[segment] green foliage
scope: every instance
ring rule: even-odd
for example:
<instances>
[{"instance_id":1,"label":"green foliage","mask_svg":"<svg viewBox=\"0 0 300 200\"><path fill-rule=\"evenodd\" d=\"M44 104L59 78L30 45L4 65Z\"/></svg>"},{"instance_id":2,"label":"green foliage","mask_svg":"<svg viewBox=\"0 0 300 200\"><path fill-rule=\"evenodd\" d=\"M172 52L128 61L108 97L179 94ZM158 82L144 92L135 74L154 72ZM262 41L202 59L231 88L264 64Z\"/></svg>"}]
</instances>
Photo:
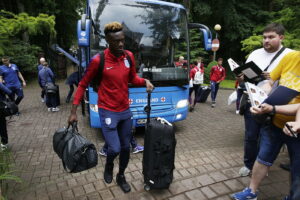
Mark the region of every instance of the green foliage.
<instances>
[{"instance_id":1,"label":"green foliage","mask_svg":"<svg viewBox=\"0 0 300 200\"><path fill-rule=\"evenodd\" d=\"M205 69L204 74L204 82L206 83L210 83L210 72L212 67L218 64L217 63L216 61L213 61L209 63Z\"/></svg>"},{"instance_id":2,"label":"green foliage","mask_svg":"<svg viewBox=\"0 0 300 200\"><path fill-rule=\"evenodd\" d=\"M0 13L0 56L6 55L11 56L16 56L21 55L25 57L33 55L36 51L37 47L33 46L34 47L29 47L29 41L25 40L22 44L18 45L20 43L19 40L23 39L23 34L26 33L30 41L30 37L38 35L45 35L49 34L48 40L56 35L55 26L55 16L49 16L45 14L40 14L36 17L32 17L25 13L21 13L17 15L7 11L1 10ZM28 64L31 62L24 62L24 64ZM17 55L12 53L20 53ZM23 54L27 52L29 54Z\"/></svg>"},{"instance_id":3,"label":"green foliage","mask_svg":"<svg viewBox=\"0 0 300 200\"><path fill-rule=\"evenodd\" d=\"M49 16L45 14L40 14L36 17L30 16L26 13L21 13L17 15L7 11L1 10L0 15L0 34L7 37L12 37L16 36L21 33L28 32L29 35L33 35L49 33L51 37L55 36L56 32L54 28L55 22L55 17L53 16Z\"/></svg>"},{"instance_id":4,"label":"green foliage","mask_svg":"<svg viewBox=\"0 0 300 200\"><path fill-rule=\"evenodd\" d=\"M36 73L36 59L38 54L41 50L41 48L37 46L18 40L14 40L11 45L6 48L6 55L10 57L11 57L11 62L16 64L20 69L20 70L24 76L32 75L32 74Z\"/></svg>"},{"instance_id":5,"label":"green foliage","mask_svg":"<svg viewBox=\"0 0 300 200\"><path fill-rule=\"evenodd\" d=\"M56 35L55 27L55 17L44 14L40 14L36 17L30 16L26 13L15 14L2 10L0 13L0 56L6 55L11 57L13 62L19 66L22 73L29 75L35 72L36 58L38 54L41 50L41 48L35 45L30 45L30 39L35 36L40 35L47 36L48 41ZM28 37L28 41L23 39L23 35L25 32Z\"/></svg>"},{"instance_id":6,"label":"green foliage","mask_svg":"<svg viewBox=\"0 0 300 200\"><path fill-rule=\"evenodd\" d=\"M242 47L242 51L246 52L248 55L254 50L262 47L262 35L253 35L246 39L242 41L241 40Z\"/></svg>"},{"instance_id":7,"label":"green foliage","mask_svg":"<svg viewBox=\"0 0 300 200\"><path fill-rule=\"evenodd\" d=\"M196 30L194 29L190 31L190 56L191 62L196 61L197 59L197 57L205 57L207 54L203 47L203 43L202 34L201 35L198 29Z\"/></svg>"},{"instance_id":8,"label":"green foliage","mask_svg":"<svg viewBox=\"0 0 300 200\"><path fill-rule=\"evenodd\" d=\"M13 174L14 172L16 172L11 170L13 166L12 163L12 157L10 152L6 150L4 151L0 151L0 184L1 190L4 194L1 194L5 196L5 187L4 188L5 181L10 180L20 183L21 181L21 179ZM4 197L0 195L0 199L4 199Z\"/></svg>"},{"instance_id":9,"label":"green foliage","mask_svg":"<svg viewBox=\"0 0 300 200\"><path fill-rule=\"evenodd\" d=\"M300 41L299 37L300 31L300 22L299 20L300 16L299 12L300 12L299 6L295 6L300 4L300 0L293 1L287 0L284 5L282 0L276 0L274 5L275 9L271 14L272 18L268 22L264 24L260 23L257 26L253 31L253 35L241 41L242 46L242 50L248 54L254 50L261 47L262 41L262 36L257 36L258 32L260 35L264 26L269 23L273 22L280 23L284 25L286 29L285 38L283 41L284 46L291 48L291 49L300 50Z\"/></svg>"},{"instance_id":10,"label":"green foliage","mask_svg":"<svg viewBox=\"0 0 300 200\"><path fill-rule=\"evenodd\" d=\"M225 80L220 83L220 87L223 88L231 88L231 89L235 88L235 80L229 80L227 79Z\"/></svg>"}]
</instances>

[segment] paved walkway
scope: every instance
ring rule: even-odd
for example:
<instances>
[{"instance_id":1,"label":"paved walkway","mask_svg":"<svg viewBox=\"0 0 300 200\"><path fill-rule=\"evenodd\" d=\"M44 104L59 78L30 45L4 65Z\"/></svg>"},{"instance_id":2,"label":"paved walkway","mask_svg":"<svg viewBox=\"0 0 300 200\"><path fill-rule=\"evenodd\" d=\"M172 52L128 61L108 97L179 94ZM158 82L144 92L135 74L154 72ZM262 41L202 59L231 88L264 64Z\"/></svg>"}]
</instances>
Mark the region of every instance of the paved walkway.
<instances>
[{"instance_id":1,"label":"paved walkway","mask_svg":"<svg viewBox=\"0 0 300 200\"><path fill-rule=\"evenodd\" d=\"M70 112L71 105L63 103L68 88L60 81L60 92L62 105L59 112L53 113L47 112L46 106L40 102L40 90L34 82L24 89L25 97L20 106L21 115L10 120L8 126L10 147L15 162L16 174L23 178L23 183L19 184L8 181L9 199L48 200L85 199L122 200L131 199L156 200L160 199L181 200L204 200L208 199L221 200L230 200L230 194L243 189L249 182L249 177L239 177L237 172L242 165L243 147L243 118L235 113L234 105L227 106L227 98L232 90L220 90L215 109L211 108L209 103L198 104L194 112L189 114L187 120L176 123L176 136L177 140L175 169L173 182L168 190L146 192L143 188L142 161L142 154L131 154L130 162L126 173L126 177L132 188L132 192L125 194L119 189L114 180L112 184L105 184L103 178L103 164L106 158L100 157L98 166L82 173L71 174L64 172L60 158L53 152L52 139L55 130L66 125L67 118ZM260 188L260 200L280 200L288 191L289 186L288 179L288 173L278 168L279 162L286 159L287 154L283 151ZM89 127L88 119L79 115L79 131L100 148L104 144L99 129L93 129ZM143 133L137 133L138 142L143 145Z\"/></svg>"}]
</instances>

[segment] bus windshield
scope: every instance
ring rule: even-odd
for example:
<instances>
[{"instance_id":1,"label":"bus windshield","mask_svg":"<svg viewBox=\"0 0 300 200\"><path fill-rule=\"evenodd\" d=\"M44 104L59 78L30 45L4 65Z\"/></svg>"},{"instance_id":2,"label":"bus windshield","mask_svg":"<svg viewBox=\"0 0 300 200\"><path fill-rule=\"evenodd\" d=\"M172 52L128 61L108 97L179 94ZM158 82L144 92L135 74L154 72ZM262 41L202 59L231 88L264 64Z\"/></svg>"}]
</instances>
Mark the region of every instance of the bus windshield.
<instances>
[{"instance_id":1,"label":"bus windshield","mask_svg":"<svg viewBox=\"0 0 300 200\"><path fill-rule=\"evenodd\" d=\"M122 23L125 36L125 49L132 51L135 57L136 68L139 76L149 79L157 86L165 86L178 85L182 86L188 84L188 71L189 69L187 60L188 54L188 35L186 11L182 8L166 4L151 3L144 1L110 0L90 0L90 5L91 15L93 22L93 29L91 37L91 56L108 47L104 37L104 25L110 22L115 21ZM180 62L178 57L183 57Z\"/></svg>"}]
</instances>

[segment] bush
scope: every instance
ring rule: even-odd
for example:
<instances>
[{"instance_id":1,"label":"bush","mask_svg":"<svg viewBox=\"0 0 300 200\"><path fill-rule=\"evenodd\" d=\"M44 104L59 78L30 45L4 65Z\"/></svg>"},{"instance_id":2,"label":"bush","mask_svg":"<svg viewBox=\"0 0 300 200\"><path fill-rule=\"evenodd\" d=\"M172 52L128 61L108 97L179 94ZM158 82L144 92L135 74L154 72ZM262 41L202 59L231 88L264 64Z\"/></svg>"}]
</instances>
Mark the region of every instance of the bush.
<instances>
[{"instance_id":1,"label":"bush","mask_svg":"<svg viewBox=\"0 0 300 200\"><path fill-rule=\"evenodd\" d=\"M22 74L26 77L28 77L33 74L37 72L37 67L36 69L37 61L37 56L41 49L40 47L33 45L29 45L31 44L18 40L14 40L13 42L12 40L12 45L8 46L6 50L6 55L10 57L11 59L11 63L12 63L16 64L19 68Z\"/></svg>"},{"instance_id":2,"label":"bush","mask_svg":"<svg viewBox=\"0 0 300 200\"><path fill-rule=\"evenodd\" d=\"M217 65L217 61L211 61L207 66L205 69L204 74L204 82L205 84L209 84L210 82L210 72L212 67L216 65Z\"/></svg>"},{"instance_id":3,"label":"bush","mask_svg":"<svg viewBox=\"0 0 300 200\"><path fill-rule=\"evenodd\" d=\"M11 171L12 165L11 166L12 161L12 157L10 152L6 150L4 151L0 151L0 199L4 199L5 193L7 189L7 185L5 185L5 181L10 180L18 182L21 182L21 179L13 174L14 171Z\"/></svg>"}]
</instances>

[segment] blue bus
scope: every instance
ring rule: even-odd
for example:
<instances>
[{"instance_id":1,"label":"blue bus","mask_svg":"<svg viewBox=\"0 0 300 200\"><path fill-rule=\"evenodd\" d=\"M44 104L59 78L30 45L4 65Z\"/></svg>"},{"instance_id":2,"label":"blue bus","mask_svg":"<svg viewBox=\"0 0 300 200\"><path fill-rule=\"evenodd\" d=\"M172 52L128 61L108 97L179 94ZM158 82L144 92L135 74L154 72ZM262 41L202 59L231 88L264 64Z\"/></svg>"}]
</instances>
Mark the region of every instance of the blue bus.
<instances>
[{"instance_id":1,"label":"blue bus","mask_svg":"<svg viewBox=\"0 0 300 200\"><path fill-rule=\"evenodd\" d=\"M207 27L201 24L193 23L189 25L186 10L182 5L168 2L153 0L88 0L87 5L86 12L78 22L77 30L78 36L78 45L80 49L79 63L83 68L87 66L91 57L107 48L104 33L104 25L113 21L119 21L123 26L123 30L125 34L125 49L131 51L135 56L136 69L139 76L148 79L154 84L155 88L152 94L151 103L152 108L151 113L151 118L156 117L161 117L167 119L170 123L186 119L188 111L189 75L190 57L189 50L189 29L194 28L198 29L200 34L204 36L204 45L206 50L211 50L211 33ZM142 88L129 85L129 98L130 108L133 114L134 127L144 126L146 121L146 116L145 107L147 103L147 95L145 87ZM98 113L97 100L97 95L90 86L87 91L88 103L88 108L91 127L97 128L101 127ZM185 67L177 67L175 64L179 56L184 56L186 64Z\"/></svg>"}]
</instances>

